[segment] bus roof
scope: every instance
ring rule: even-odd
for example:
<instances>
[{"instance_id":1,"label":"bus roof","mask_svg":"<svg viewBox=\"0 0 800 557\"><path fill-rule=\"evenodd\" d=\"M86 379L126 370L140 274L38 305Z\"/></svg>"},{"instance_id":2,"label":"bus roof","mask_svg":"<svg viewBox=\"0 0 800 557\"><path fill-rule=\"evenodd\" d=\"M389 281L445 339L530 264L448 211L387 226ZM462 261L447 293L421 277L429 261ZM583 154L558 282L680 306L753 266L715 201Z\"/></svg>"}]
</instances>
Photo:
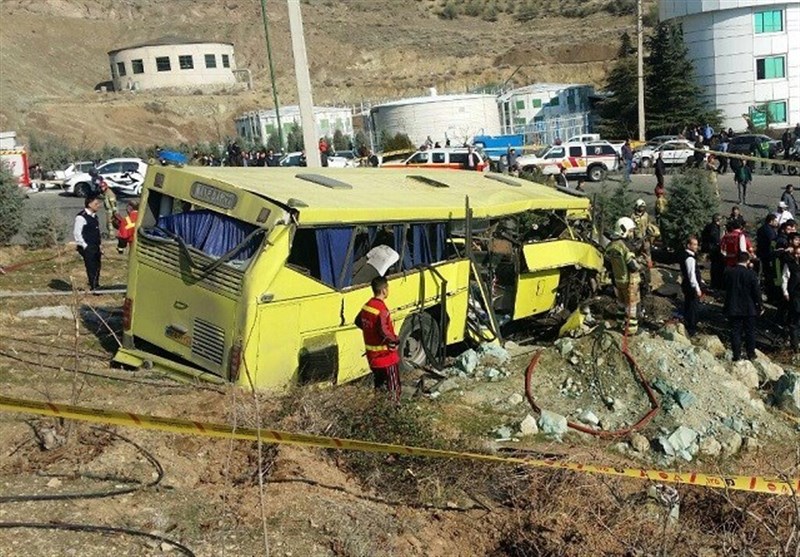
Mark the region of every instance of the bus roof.
<instances>
[{"instance_id":1,"label":"bus roof","mask_svg":"<svg viewBox=\"0 0 800 557\"><path fill-rule=\"evenodd\" d=\"M587 209L590 203L586 197L568 194L554 188L509 176L472 171L362 168L246 168L189 166L178 170L193 181L241 189L293 208L299 212L299 222L304 225L350 222L376 222L455 219L465 219L465 199L468 195L474 218L487 218L540 209L548 210Z\"/></svg>"}]
</instances>

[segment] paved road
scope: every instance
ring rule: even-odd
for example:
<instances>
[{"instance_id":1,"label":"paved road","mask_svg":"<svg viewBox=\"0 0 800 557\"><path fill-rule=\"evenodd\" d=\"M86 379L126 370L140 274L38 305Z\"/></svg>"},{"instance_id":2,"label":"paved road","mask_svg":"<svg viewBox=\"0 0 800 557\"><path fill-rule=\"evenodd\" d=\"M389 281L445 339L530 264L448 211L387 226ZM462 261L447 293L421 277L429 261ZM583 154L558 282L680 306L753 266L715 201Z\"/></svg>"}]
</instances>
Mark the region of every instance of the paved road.
<instances>
[{"instance_id":1,"label":"paved road","mask_svg":"<svg viewBox=\"0 0 800 557\"><path fill-rule=\"evenodd\" d=\"M60 218L66 241L72 241L72 225L75 215L83 208L83 199L66 195L57 190L47 190L39 193L31 193L24 206L24 227L32 222L41 214L52 213ZM768 211L774 211L785 185L791 182L800 191L800 176L776 175L768 176L756 175L749 189L748 198L749 205L741 208L745 217L753 226L757 226ZM646 199L651 212L653 208L655 179L653 175L632 175L631 191L636 195ZM731 172L719 177L719 182L721 193L721 212L726 215L737 201L737 193ZM602 189L602 184L586 183L586 191L590 194L598 192ZM605 184L610 188L616 187L619 178L612 176ZM25 238L19 234L15 239L20 244ZM118 200L121 206L127 199L120 196ZM104 211L101 211L101 221L105 219ZM666 182L669 190L669 176ZM800 201L800 192L796 195Z\"/></svg>"},{"instance_id":2,"label":"paved road","mask_svg":"<svg viewBox=\"0 0 800 557\"><path fill-rule=\"evenodd\" d=\"M25 243L24 230L35 222L43 215L53 214L58 220L64 233L65 242L72 241L72 227L76 214L84 208L84 198L69 196L57 189L49 189L38 193L30 193L23 206L23 233L18 234L12 239L12 243ZM118 195L119 210L124 210L124 205L129 198ZM105 211L101 209L100 215L101 225L101 230L105 230Z\"/></svg>"},{"instance_id":3,"label":"paved road","mask_svg":"<svg viewBox=\"0 0 800 557\"><path fill-rule=\"evenodd\" d=\"M786 185L792 183L795 187L795 196L800 202L800 176L778 175L760 175L756 174L753 178L753 182L748 189L747 201L749 205L740 207L750 227L756 228L760 225L768 212L774 212ZM651 175L633 175L630 188L634 196L640 197L648 203L648 211L652 214L655 197L653 192L656 182L655 177ZM730 212L731 207L737 204L737 190L732 174L729 172L717 178L721 193L720 208L720 213L727 216ZM599 193L603 186L599 183L585 183L585 189L588 194ZM607 188L612 189L619 183L611 180L620 178L612 176L606 183ZM667 191L669 197L670 176L665 179Z\"/></svg>"}]
</instances>

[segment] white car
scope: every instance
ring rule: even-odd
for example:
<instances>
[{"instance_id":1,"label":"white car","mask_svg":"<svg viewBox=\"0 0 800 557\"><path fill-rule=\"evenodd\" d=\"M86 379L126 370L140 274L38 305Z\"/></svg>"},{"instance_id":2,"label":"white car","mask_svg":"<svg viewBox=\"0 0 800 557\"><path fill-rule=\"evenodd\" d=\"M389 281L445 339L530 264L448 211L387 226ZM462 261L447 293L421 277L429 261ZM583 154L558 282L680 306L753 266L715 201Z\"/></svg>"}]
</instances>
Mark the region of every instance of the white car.
<instances>
[{"instance_id":1,"label":"white car","mask_svg":"<svg viewBox=\"0 0 800 557\"><path fill-rule=\"evenodd\" d=\"M561 168L565 168L568 177L580 177L585 176L591 181L596 182L604 179L609 171L616 170L618 165L618 155L613 145L607 142L596 142L592 143L569 143L544 147L534 154L520 156L517 160L518 167L525 172L537 167L546 175L551 175L559 174Z\"/></svg>"},{"instance_id":2,"label":"white car","mask_svg":"<svg viewBox=\"0 0 800 557\"><path fill-rule=\"evenodd\" d=\"M133 196L139 196L141 192L148 165L139 158L117 158L106 161L96 168L106 182L114 191ZM86 196L91 190L91 176L87 172L75 174L64 182L65 191L70 194L78 196Z\"/></svg>"},{"instance_id":3,"label":"white car","mask_svg":"<svg viewBox=\"0 0 800 557\"><path fill-rule=\"evenodd\" d=\"M62 183L76 174L85 173L89 171L96 164L92 161L79 161L71 164L63 170L57 170L53 172L52 179Z\"/></svg>"},{"instance_id":4,"label":"white car","mask_svg":"<svg viewBox=\"0 0 800 557\"><path fill-rule=\"evenodd\" d=\"M693 162L694 158L694 144L687 140L679 139L666 142L656 147L651 147L645 146L634 154L633 159L636 164L642 168L652 167L660 152L665 165L682 165Z\"/></svg>"}]
</instances>

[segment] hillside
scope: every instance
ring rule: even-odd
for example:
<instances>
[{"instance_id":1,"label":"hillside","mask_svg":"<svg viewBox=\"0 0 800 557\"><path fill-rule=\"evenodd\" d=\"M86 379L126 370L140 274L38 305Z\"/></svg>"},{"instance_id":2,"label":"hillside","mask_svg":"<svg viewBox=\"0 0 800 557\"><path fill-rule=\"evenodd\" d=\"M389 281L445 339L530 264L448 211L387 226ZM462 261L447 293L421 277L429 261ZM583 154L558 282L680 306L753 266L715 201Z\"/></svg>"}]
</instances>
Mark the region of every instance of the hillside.
<instances>
[{"instance_id":1,"label":"hillside","mask_svg":"<svg viewBox=\"0 0 800 557\"><path fill-rule=\"evenodd\" d=\"M0 128L17 130L23 136L46 133L63 137L75 144L98 146L104 143L121 145L211 140L233 134L232 118L241 111L272 106L259 1L253 0L20 0L4 0L0 5ZM492 0L420 0L404 3L388 0L305 0L303 14L316 104L349 104L421 94L433 85L442 93L466 91L487 84L504 82L521 65L512 82L579 81L600 85L614 56L621 31L634 29L634 16L613 14L631 3L590 0L508 2ZM152 93L95 93L94 86L109 79L107 50L170 34L234 42L238 67L253 70L255 91L213 95L165 95ZM285 2L268 2L280 101L287 104L295 101L293 66Z\"/></svg>"}]
</instances>

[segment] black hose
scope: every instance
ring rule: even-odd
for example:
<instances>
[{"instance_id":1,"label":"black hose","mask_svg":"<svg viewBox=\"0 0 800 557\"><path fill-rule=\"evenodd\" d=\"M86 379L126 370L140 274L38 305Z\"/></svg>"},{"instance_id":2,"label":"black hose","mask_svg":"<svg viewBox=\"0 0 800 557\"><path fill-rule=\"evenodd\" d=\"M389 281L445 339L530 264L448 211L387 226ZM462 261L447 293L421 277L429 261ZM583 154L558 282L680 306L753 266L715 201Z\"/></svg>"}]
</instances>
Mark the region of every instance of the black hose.
<instances>
[{"instance_id":1,"label":"black hose","mask_svg":"<svg viewBox=\"0 0 800 557\"><path fill-rule=\"evenodd\" d=\"M0 522L0 529L26 529L55 530L79 532L93 532L111 534L119 534L142 537L161 542L167 543L176 548L188 557L196 557L192 550L177 541L159 535L132 529L98 525L55 522L49 523L25 522Z\"/></svg>"}]
</instances>

